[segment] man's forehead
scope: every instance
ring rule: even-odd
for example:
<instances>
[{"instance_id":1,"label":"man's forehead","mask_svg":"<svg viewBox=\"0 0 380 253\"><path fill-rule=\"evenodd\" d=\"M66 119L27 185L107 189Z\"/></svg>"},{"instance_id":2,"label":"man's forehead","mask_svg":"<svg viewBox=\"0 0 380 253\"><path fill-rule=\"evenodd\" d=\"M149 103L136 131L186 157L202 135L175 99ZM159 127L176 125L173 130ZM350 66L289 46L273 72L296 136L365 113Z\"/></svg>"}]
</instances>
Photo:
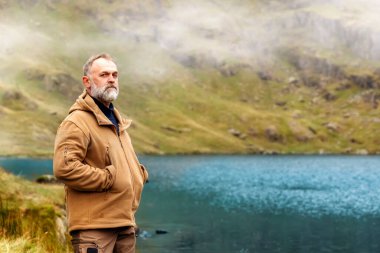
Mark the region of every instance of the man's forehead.
<instances>
[{"instance_id":1,"label":"man's forehead","mask_svg":"<svg viewBox=\"0 0 380 253\"><path fill-rule=\"evenodd\" d=\"M100 59L95 60L92 65L91 70L94 71L99 71L97 72L106 71L117 71L117 67L115 63L113 61L102 58L98 58Z\"/></svg>"}]
</instances>

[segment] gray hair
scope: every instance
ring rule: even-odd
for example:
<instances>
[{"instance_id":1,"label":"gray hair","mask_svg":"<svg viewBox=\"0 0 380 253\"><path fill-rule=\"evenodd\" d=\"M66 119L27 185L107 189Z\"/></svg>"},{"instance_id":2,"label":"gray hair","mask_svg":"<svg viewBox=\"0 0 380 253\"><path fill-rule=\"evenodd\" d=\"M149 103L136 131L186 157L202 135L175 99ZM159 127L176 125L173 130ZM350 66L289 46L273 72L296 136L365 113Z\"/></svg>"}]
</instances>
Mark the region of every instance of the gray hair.
<instances>
[{"instance_id":1,"label":"gray hair","mask_svg":"<svg viewBox=\"0 0 380 253\"><path fill-rule=\"evenodd\" d=\"M98 59L103 58L111 61L114 62L113 58L107 53L99 53L101 54L97 54L90 57L83 66L83 74L84 76L88 76L89 73L91 68L94 61Z\"/></svg>"}]
</instances>

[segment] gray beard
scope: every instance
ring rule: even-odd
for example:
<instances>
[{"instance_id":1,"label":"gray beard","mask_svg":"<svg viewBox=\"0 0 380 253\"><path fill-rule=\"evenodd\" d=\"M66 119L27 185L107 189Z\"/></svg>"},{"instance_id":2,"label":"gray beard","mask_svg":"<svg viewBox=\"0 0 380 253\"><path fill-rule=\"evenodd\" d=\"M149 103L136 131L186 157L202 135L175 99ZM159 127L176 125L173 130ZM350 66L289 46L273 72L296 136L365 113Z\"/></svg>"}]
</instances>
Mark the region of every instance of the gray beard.
<instances>
[{"instance_id":1,"label":"gray beard","mask_svg":"<svg viewBox=\"0 0 380 253\"><path fill-rule=\"evenodd\" d=\"M97 99L102 102L110 103L117 99L118 95L118 89L116 88L108 88L110 87L109 85L101 87L98 88L93 82L90 83L91 87L91 96Z\"/></svg>"}]
</instances>

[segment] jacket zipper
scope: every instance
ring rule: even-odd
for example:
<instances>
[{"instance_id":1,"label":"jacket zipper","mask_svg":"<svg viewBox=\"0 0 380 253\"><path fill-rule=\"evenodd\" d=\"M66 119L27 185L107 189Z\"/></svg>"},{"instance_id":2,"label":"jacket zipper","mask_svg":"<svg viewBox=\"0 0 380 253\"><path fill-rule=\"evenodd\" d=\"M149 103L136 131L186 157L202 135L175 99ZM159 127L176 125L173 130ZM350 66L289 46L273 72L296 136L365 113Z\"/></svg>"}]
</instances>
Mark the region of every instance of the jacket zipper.
<instances>
[{"instance_id":1,"label":"jacket zipper","mask_svg":"<svg viewBox=\"0 0 380 253\"><path fill-rule=\"evenodd\" d=\"M108 159L108 161L105 161L106 163L109 162L110 164L108 165L112 165L111 159L109 155L109 146L107 146L106 149L106 155L105 159ZM108 195L110 190L112 186L110 188L106 190L105 195L104 199L105 198L106 201L108 199ZM107 164L105 165L108 166Z\"/></svg>"},{"instance_id":2,"label":"jacket zipper","mask_svg":"<svg viewBox=\"0 0 380 253\"><path fill-rule=\"evenodd\" d=\"M119 133L118 135L117 130L115 126L113 126L114 129L117 135L119 142L121 146L126 160L129 168L129 170L131 177L132 184L133 196L133 203L135 200L135 193L134 182L134 178L131 168L130 163L128 159L123 145L120 137L120 130ZM133 208L133 204L132 202L132 206ZM119 128L120 129L120 125Z\"/></svg>"}]
</instances>

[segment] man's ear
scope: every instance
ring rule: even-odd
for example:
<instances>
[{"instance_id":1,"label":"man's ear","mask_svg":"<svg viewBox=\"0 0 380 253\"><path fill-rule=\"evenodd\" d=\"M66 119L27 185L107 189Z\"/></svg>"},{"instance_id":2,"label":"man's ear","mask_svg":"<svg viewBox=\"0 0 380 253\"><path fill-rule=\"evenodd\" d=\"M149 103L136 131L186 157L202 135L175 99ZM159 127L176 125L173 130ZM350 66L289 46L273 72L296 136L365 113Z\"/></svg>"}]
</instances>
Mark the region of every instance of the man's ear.
<instances>
[{"instance_id":1,"label":"man's ear","mask_svg":"<svg viewBox=\"0 0 380 253\"><path fill-rule=\"evenodd\" d=\"M90 90L91 89L90 78L87 76L83 76L82 79L82 83L87 90Z\"/></svg>"}]
</instances>

